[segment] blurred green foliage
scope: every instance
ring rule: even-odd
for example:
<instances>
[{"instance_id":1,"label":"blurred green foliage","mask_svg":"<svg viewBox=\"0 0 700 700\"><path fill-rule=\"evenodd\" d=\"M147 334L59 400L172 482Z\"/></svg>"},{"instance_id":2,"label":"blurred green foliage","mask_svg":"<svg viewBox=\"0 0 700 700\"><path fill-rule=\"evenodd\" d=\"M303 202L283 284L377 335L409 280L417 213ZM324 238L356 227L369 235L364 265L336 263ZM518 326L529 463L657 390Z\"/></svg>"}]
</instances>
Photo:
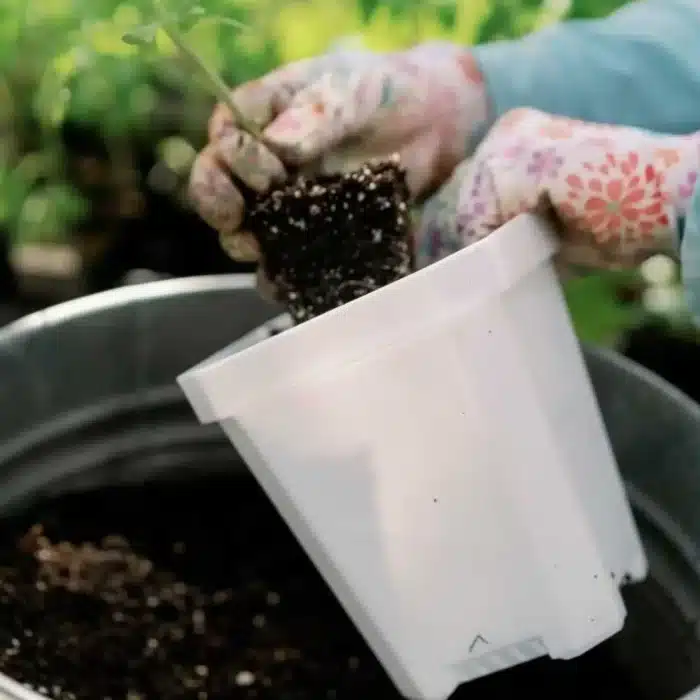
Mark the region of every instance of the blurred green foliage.
<instances>
[{"instance_id":1,"label":"blurred green foliage","mask_svg":"<svg viewBox=\"0 0 700 700\"><path fill-rule=\"evenodd\" d=\"M565 286L565 294L577 334L585 342L607 345L614 345L618 341L621 332L637 325L646 320L647 315L637 296L641 283L636 271L613 272L603 271L568 280ZM630 298L624 298L631 289Z\"/></svg>"},{"instance_id":2,"label":"blurred green foliage","mask_svg":"<svg viewBox=\"0 0 700 700\"><path fill-rule=\"evenodd\" d=\"M94 207L71 173L71 154L62 136L65 125L84 125L99 133L107 151L107 176L118 181L129 169L130 144L147 142L171 170L183 178L204 136L206 120L212 106L209 94L180 66L172 45L160 31L156 37L156 48L147 55L122 41L122 35L149 20L150 0L0 0L0 227L17 241L49 241L65 239ZM323 52L337 42L352 41L377 50L399 49L427 39L439 38L467 44L517 37L568 17L584 18L607 15L626 0L201 0L206 14L230 18L230 23L202 21L189 30L189 39L205 61L232 86L258 76L283 63ZM612 301L612 280L605 275L570 285L569 299L583 337L606 341L639 313ZM188 0L169 0L169 6L177 13L193 8ZM90 172L95 164L83 163L78 170Z\"/></svg>"}]
</instances>

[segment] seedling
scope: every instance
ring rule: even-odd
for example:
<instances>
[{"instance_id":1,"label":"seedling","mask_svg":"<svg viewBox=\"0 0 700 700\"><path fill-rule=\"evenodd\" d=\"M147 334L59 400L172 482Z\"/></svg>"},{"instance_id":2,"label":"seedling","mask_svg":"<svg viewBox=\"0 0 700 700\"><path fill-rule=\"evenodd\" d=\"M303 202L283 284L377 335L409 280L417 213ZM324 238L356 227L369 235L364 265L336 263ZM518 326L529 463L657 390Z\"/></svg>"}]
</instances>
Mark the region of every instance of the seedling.
<instances>
[{"instance_id":1,"label":"seedling","mask_svg":"<svg viewBox=\"0 0 700 700\"><path fill-rule=\"evenodd\" d=\"M278 290L279 296L297 324L373 291L406 275L410 271L409 216L408 211L409 193L399 159L395 157L387 161L368 164L351 173L326 175L316 178L299 177L280 188L262 195L246 192L247 205L244 228L255 236L265 262L266 273ZM207 19L226 22L226 18L208 17L202 7L191 8L181 16L174 14L159 0L153 0L155 20L134 30L124 37L126 42L145 47L153 44L158 30L162 29L170 38L182 57L204 78L213 96L228 106L239 127L257 139L261 136L259 127L238 108L222 78L208 67L187 42L186 31L193 24Z\"/></svg>"}]
</instances>

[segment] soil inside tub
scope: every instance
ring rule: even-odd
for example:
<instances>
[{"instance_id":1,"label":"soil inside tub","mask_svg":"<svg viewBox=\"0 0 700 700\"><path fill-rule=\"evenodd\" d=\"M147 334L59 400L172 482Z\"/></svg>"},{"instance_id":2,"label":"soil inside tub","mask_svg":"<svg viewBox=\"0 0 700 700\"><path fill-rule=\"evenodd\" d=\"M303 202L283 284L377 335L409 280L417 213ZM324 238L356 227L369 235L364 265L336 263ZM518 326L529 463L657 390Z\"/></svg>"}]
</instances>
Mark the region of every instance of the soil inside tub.
<instances>
[{"instance_id":1,"label":"soil inside tub","mask_svg":"<svg viewBox=\"0 0 700 700\"><path fill-rule=\"evenodd\" d=\"M284 523L251 478L232 477L134 487L121 487L64 496L3 524L0 551L0 671L49 697L70 699L161 700L180 698L207 700L256 698L260 700L395 699L400 697ZM603 646L572 662L537 661L463 686L456 695L463 699L511 697L534 693L541 700L573 700L592 697L643 698ZM70 562L71 547L48 547L38 534L22 539L29 528L39 522L53 544L93 542L97 548L83 548L80 563ZM100 564L99 546L105 537L117 535L129 541L129 550L114 536L108 542L112 558ZM38 547L45 564L55 564L53 574L40 576L37 554L26 553Z\"/></svg>"}]
</instances>

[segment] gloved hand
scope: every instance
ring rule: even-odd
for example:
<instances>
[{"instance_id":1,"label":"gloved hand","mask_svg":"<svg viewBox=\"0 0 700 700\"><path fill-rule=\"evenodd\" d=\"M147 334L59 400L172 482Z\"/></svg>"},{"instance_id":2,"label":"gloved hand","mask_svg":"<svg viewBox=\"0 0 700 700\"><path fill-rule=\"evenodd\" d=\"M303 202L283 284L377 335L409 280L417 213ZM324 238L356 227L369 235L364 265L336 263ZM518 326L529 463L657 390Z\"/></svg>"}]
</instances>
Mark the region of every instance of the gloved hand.
<instances>
[{"instance_id":1,"label":"gloved hand","mask_svg":"<svg viewBox=\"0 0 700 700\"><path fill-rule=\"evenodd\" d=\"M633 265L652 253L678 246L678 221L683 219L700 169L700 133L684 137L667 136L625 127L591 124L554 116L530 109L517 109L505 115L493 127L471 160L460 164L447 184L425 205L416 239L416 264L423 266L486 236L525 210L555 216L563 239L561 258L562 263L611 268Z\"/></svg>"},{"instance_id":2,"label":"gloved hand","mask_svg":"<svg viewBox=\"0 0 700 700\"><path fill-rule=\"evenodd\" d=\"M244 200L235 183L236 178L252 189L263 192L285 177L288 165L316 172L346 171L372 159L399 153L413 195L419 196L440 185L470 151L474 135L487 119L487 102L483 81L470 51L445 43L430 43L401 53L379 54L364 51L340 52L294 63L234 90L233 98L242 113L265 129L260 144L238 129L227 107L217 106L209 124L209 143L198 157L192 170L190 192L196 208L207 222L220 232L222 245L233 258L243 261L257 261L260 255L252 236L239 230L244 214Z\"/></svg>"}]
</instances>

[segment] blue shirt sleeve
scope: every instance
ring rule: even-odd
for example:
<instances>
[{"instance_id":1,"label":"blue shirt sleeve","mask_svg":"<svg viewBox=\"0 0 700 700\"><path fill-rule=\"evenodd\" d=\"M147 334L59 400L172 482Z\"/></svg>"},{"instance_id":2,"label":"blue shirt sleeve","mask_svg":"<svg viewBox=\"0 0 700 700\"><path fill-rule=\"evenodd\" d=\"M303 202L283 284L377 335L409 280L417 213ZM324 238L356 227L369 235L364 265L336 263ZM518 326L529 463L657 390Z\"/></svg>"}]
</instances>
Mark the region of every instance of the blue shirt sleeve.
<instances>
[{"instance_id":1,"label":"blue shirt sleeve","mask_svg":"<svg viewBox=\"0 0 700 700\"><path fill-rule=\"evenodd\" d=\"M532 107L554 114L590 121L632 126L670 134L683 134L700 130L700 0L639 0L622 8L608 18L597 20L572 20L550 27L519 40L498 42L474 47L475 56L482 69L492 105L494 119L516 107Z\"/></svg>"}]
</instances>

